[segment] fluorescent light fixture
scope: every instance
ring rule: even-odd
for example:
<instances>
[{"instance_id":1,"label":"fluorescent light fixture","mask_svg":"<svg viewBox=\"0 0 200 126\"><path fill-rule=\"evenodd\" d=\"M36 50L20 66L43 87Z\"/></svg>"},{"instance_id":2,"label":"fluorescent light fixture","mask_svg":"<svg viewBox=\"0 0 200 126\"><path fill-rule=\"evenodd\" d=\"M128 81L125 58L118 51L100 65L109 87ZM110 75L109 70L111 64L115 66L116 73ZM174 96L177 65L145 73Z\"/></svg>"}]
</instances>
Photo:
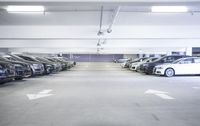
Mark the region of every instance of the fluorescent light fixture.
<instances>
[{"instance_id":1,"label":"fluorescent light fixture","mask_svg":"<svg viewBox=\"0 0 200 126\"><path fill-rule=\"evenodd\" d=\"M152 6L151 11L154 12L162 12L160 13L164 12L167 13L167 12L171 13L172 12L178 12L176 13L181 12L188 12L188 8L185 6Z\"/></svg>"},{"instance_id":2,"label":"fluorescent light fixture","mask_svg":"<svg viewBox=\"0 0 200 126\"><path fill-rule=\"evenodd\" d=\"M18 13L27 12L44 12L45 9L44 6L23 6L12 5L8 6L6 10L8 11L6 12L11 12L15 13L20 12Z\"/></svg>"}]
</instances>

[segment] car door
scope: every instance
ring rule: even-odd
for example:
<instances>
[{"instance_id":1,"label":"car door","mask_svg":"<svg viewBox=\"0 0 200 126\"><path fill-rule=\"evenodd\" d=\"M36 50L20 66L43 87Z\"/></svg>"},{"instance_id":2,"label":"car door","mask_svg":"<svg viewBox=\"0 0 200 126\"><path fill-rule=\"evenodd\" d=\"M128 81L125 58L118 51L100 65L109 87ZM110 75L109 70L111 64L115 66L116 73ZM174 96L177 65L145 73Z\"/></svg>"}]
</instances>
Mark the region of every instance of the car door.
<instances>
[{"instance_id":1,"label":"car door","mask_svg":"<svg viewBox=\"0 0 200 126\"><path fill-rule=\"evenodd\" d=\"M200 74L200 58L194 58L194 64L195 70L195 74Z\"/></svg>"},{"instance_id":2,"label":"car door","mask_svg":"<svg viewBox=\"0 0 200 126\"><path fill-rule=\"evenodd\" d=\"M185 58L187 59L180 60L177 64L176 62L175 69L175 73L176 75L181 74L195 74L195 71L194 62L193 58Z\"/></svg>"}]
</instances>

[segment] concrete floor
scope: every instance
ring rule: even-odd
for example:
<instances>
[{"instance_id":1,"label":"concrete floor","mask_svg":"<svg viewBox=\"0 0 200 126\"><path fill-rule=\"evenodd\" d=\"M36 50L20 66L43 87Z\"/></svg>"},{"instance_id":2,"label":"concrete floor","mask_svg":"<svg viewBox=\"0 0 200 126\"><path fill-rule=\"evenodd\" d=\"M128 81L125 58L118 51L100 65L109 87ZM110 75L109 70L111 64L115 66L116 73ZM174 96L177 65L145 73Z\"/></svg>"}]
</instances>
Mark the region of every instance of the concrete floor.
<instances>
[{"instance_id":1,"label":"concrete floor","mask_svg":"<svg viewBox=\"0 0 200 126\"><path fill-rule=\"evenodd\" d=\"M200 126L200 76L189 76L191 77L182 76L169 78L163 77L145 75L120 68L119 64L109 63L79 63L76 67L69 71L59 73L54 75L25 79L24 81L12 82L0 86L0 126ZM37 93L48 89L52 90L51 96L40 98L33 100L28 99L27 94L37 94ZM145 93L148 89L169 92L165 94L174 98L175 99L166 99L155 94L149 94Z\"/></svg>"}]
</instances>

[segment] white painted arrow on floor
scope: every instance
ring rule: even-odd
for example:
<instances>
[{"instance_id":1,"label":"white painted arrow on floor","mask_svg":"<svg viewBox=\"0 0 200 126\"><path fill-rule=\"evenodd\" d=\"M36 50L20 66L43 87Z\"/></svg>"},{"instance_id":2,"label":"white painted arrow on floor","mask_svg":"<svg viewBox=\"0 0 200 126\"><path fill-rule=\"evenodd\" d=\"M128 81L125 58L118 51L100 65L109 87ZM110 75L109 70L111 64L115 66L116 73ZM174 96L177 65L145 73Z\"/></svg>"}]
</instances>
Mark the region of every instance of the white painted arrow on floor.
<instances>
[{"instance_id":1,"label":"white painted arrow on floor","mask_svg":"<svg viewBox=\"0 0 200 126\"><path fill-rule=\"evenodd\" d=\"M28 100L33 100L46 97L54 95L52 94L48 94L53 90L49 89L45 89L47 90L42 90L42 91L36 94L27 94L27 97L30 99Z\"/></svg>"},{"instance_id":2,"label":"white painted arrow on floor","mask_svg":"<svg viewBox=\"0 0 200 126\"><path fill-rule=\"evenodd\" d=\"M161 91L150 89L149 89L144 93L147 94L153 94L163 99L176 99L172 97L168 95L167 96L168 92Z\"/></svg>"}]
</instances>

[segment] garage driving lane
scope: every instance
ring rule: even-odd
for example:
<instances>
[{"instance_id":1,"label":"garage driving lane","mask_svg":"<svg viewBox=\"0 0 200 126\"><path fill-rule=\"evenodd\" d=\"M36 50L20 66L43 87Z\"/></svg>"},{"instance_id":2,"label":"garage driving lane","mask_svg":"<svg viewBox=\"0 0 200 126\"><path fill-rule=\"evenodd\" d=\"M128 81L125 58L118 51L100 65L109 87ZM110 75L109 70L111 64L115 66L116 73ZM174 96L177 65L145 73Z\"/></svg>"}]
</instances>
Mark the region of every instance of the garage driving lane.
<instances>
[{"instance_id":1,"label":"garage driving lane","mask_svg":"<svg viewBox=\"0 0 200 126\"><path fill-rule=\"evenodd\" d=\"M48 76L38 77L25 79L24 81L12 82L0 86L0 126L61 126L65 125L70 126L147 126L167 126L171 125L176 126L199 126L200 110L200 90L192 87L200 87L200 76L192 76L188 77L184 76L170 78L145 75L120 68L119 64L109 63L79 63L76 67L71 69L71 70ZM144 93L150 89L166 92L175 99L163 99L155 95ZM44 90L51 90L51 96L39 98L34 100L29 100L26 94L37 94L43 92L44 94Z\"/></svg>"}]
</instances>

